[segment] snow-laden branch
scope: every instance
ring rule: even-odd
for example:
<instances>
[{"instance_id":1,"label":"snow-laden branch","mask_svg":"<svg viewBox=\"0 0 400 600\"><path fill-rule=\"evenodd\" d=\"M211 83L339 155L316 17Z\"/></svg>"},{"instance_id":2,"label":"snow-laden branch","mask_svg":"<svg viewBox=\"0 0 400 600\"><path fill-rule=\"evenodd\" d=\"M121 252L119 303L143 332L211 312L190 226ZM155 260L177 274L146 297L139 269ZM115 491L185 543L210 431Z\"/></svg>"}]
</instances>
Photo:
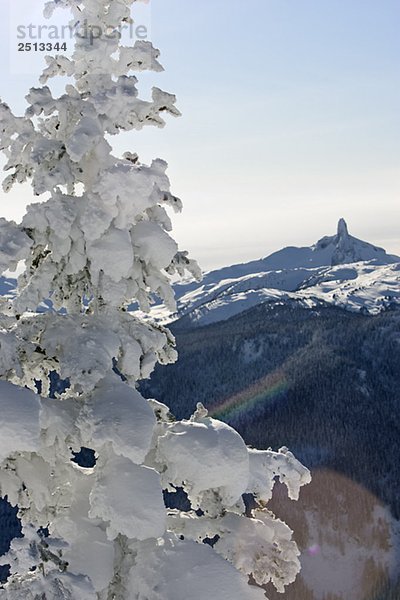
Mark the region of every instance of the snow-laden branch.
<instances>
[{"instance_id":1,"label":"snow-laden branch","mask_svg":"<svg viewBox=\"0 0 400 600\"><path fill-rule=\"evenodd\" d=\"M201 543L204 539L218 537L213 550L245 575L252 576L260 586L272 581L279 591L294 580L299 568L298 551L290 529L269 512L260 508L253 511L252 517L245 516L242 495L249 487L254 476L250 465L252 453L232 428L211 418L200 408L190 420L176 423L170 418L167 407L144 399L115 375L100 382L84 400L67 396L56 401L40 397L30 391L5 382L0 382L0 409L5 418L0 425L0 493L7 493L10 501L18 505L25 527L25 539L14 541L10 553L2 560L12 564L17 575L23 566L44 568L44 562L68 575L81 573L81 560L85 565L85 571L97 591L103 589L112 577L110 558L114 556L113 545L124 543L153 559L157 547L158 560L162 560L161 548L170 545L179 554L180 539ZM164 510L162 489L181 486L186 491L192 507L188 512ZM71 452L90 442L98 457L95 469L83 469L71 462ZM30 523L49 524L51 534L50 543L57 551L40 549L41 540L34 537ZM258 464L257 478L268 478L270 466ZM218 577L224 577L225 564L217 561ZM88 561L93 543L97 549L96 561ZM20 589L21 580L16 576L9 589ZM242 598L263 597L249 590ZM138 564L135 559L131 565L131 575L137 572ZM245 593L242 582L233 598ZM194 556L205 552L189 545ZM286 480L291 481L290 465L286 465ZM309 479L306 469L302 468L303 484ZM155 538L164 540L162 546L153 544Z\"/></svg>"}]
</instances>

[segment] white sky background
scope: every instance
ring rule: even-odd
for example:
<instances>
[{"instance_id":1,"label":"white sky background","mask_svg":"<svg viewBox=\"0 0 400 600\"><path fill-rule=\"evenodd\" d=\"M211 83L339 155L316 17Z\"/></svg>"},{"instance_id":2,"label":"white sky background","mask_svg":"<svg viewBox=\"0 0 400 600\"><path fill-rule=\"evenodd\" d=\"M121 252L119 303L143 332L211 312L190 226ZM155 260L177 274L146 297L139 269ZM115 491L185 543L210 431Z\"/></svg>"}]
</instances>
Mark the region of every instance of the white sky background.
<instances>
[{"instance_id":1,"label":"white sky background","mask_svg":"<svg viewBox=\"0 0 400 600\"><path fill-rule=\"evenodd\" d=\"M260 257L286 245L307 245L334 231L339 217L345 217L353 234L400 254L400 117L400 42L397 31L400 15L398 0L251 0L152 0L151 6L143 6L138 21L149 27L154 44L161 49L166 73L142 78L141 90L147 95L150 83L177 94L183 118L169 120L167 127L125 134L114 140L116 151L137 151L145 162L157 156L167 159L174 193L184 199L185 213L174 218L176 238L206 269ZM0 95L16 112L23 113L27 89L37 83L42 57L15 52L17 43L16 24L47 23L40 16L41 0L2 0L3 16L0 27L3 62ZM32 198L29 187L18 187L10 195L1 194L1 215L18 220ZM57 23L67 19L64 11L58 11Z\"/></svg>"}]
</instances>

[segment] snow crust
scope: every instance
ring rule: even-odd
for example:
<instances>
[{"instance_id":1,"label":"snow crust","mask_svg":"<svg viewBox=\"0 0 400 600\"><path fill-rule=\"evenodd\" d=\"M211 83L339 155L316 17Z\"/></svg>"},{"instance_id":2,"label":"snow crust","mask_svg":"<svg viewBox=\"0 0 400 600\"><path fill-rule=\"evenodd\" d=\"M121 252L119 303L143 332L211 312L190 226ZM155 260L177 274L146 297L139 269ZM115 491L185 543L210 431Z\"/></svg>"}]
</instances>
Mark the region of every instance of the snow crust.
<instances>
[{"instance_id":1,"label":"snow crust","mask_svg":"<svg viewBox=\"0 0 400 600\"><path fill-rule=\"evenodd\" d=\"M18 262L26 258L29 254L32 243L28 236L18 227L16 223L7 221L3 218L0 218L0 238L2 242L0 249L0 270L2 274L6 269L13 271L17 267Z\"/></svg>"},{"instance_id":2,"label":"snow crust","mask_svg":"<svg viewBox=\"0 0 400 600\"><path fill-rule=\"evenodd\" d=\"M238 575L238 571L222 558L217 557L210 547L190 540L178 540L175 536L169 535L157 542L147 542L146 546L140 548L136 564L129 573L131 589L139 589L137 595L128 592L127 600L173 600L204 600L208 598L218 598L218 600L262 600L265 596L263 590L250 587L245 580ZM158 582L157 590L153 588L147 583L155 578Z\"/></svg>"},{"instance_id":3,"label":"snow crust","mask_svg":"<svg viewBox=\"0 0 400 600\"><path fill-rule=\"evenodd\" d=\"M148 402L135 390L115 377L104 378L94 390L85 408L82 426L82 436L84 441L100 454L109 443L116 454L127 458L134 463L141 464L144 460L150 448L153 431L156 421L154 413Z\"/></svg>"},{"instance_id":4,"label":"snow crust","mask_svg":"<svg viewBox=\"0 0 400 600\"><path fill-rule=\"evenodd\" d=\"M121 533L131 539L143 540L160 537L164 534L166 517L161 485L160 476L156 471L145 466L135 464L123 457L112 457L104 465L100 465L100 473L90 495L90 508L89 516L93 518L97 517L108 523L107 532L109 539L114 539Z\"/></svg>"},{"instance_id":5,"label":"snow crust","mask_svg":"<svg viewBox=\"0 0 400 600\"><path fill-rule=\"evenodd\" d=\"M34 452L38 450L40 438L39 416L40 410L40 404L38 396L32 392L15 386L5 381L0 381L0 410L1 414L0 427L0 463L16 452Z\"/></svg>"},{"instance_id":6,"label":"snow crust","mask_svg":"<svg viewBox=\"0 0 400 600\"><path fill-rule=\"evenodd\" d=\"M165 433L158 439L156 462L166 466L162 476L166 487L170 485L178 487L183 485L194 508L204 506L204 496L211 489L218 493L219 498L223 505L229 507L235 504L246 490L248 485L249 471L249 460L247 448L238 433L226 424L207 417L189 421L182 421L168 426Z\"/></svg>"},{"instance_id":7,"label":"snow crust","mask_svg":"<svg viewBox=\"0 0 400 600\"><path fill-rule=\"evenodd\" d=\"M285 484L288 490L289 496L292 500L298 500L301 487L311 482L310 473L293 455L287 448L283 447L277 452L273 452L272 450L262 451L254 449L249 449L250 465L250 470L249 491L251 490L257 498L264 502L268 502L272 497L272 492L275 478L278 477L281 483ZM268 473L268 477L266 479L266 473Z\"/></svg>"}]
</instances>

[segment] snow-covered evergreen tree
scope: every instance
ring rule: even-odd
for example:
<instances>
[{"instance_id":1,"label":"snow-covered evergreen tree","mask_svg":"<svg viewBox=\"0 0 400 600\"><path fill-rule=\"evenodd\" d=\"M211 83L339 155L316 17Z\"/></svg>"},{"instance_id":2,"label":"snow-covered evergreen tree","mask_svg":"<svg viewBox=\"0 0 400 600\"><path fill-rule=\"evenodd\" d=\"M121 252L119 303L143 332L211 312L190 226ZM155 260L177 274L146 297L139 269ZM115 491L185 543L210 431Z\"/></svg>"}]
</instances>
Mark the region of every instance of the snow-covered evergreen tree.
<instances>
[{"instance_id":1,"label":"snow-covered evergreen tree","mask_svg":"<svg viewBox=\"0 0 400 600\"><path fill-rule=\"evenodd\" d=\"M175 421L164 404L143 399L134 386L139 379L148 377L157 361L164 364L176 360L173 336L164 328L139 319L126 310L134 300L147 312L154 294L174 306L170 277L188 270L197 278L198 268L170 237L171 223L166 208L181 210L180 200L171 194L164 160L155 160L150 166L142 165L134 152L115 158L107 138L120 132L150 125L164 126L163 113L178 115L174 96L154 87L151 101L140 100L132 71L161 70L158 51L148 42L138 40L132 48L122 46L118 36L77 37L73 57L46 57L47 66L40 80L43 87L31 89L27 97L29 106L24 117L15 117L5 103L0 106L0 143L7 157L5 192L16 182L31 181L35 195L47 194L47 200L29 206L21 224L0 219L0 270L15 269L21 260L26 264L14 300L1 300L0 331L0 494L18 507L25 537L14 540L2 562L12 566L9 581L0 591L0 599L159 600L239 600L264 598L264 590L247 584L250 575L259 586L271 581L281 592L299 571L298 550L289 528L266 509L276 475L287 485L291 497L297 498L301 486L309 481L309 472L285 449L275 452L248 449L239 435L227 425L211 419L201 405L189 421ZM53 0L44 7L48 17L57 6L71 9L74 21L110 32L129 20L132 0ZM162 490L172 490L183 487L192 506L185 511L165 509ZM72 78L63 95L55 99L45 82L54 75ZM96 465L86 469L71 459L84 447L95 450ZM52 398L50 381L57 373L67 390ZM253 493L257 506L249 516L242 497L244 493ZM45 300L52 302L48 310L38 310ZM206 538L214 540L213 545L202 543Z\"/></svg>"}]
</instances>

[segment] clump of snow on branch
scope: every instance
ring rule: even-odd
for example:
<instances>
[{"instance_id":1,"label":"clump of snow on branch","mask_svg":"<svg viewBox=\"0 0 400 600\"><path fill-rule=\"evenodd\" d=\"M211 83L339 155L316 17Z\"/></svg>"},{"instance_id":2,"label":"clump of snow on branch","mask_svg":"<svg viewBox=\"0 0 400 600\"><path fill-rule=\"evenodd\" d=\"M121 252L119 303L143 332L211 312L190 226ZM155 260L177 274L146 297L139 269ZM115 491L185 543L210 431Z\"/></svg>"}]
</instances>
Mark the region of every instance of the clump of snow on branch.
<instances>
[{"instance_id":1,"label":"clump of snow on branch","mask_svg":"<svg viewBox=\"0 0 400 600\"><path fill-rule=\"evenodd\" d=\"M5 192L16 183L31 182L35 196L45 195L44 201L30 205L20 225L0 218L0 271L24 265L15 299L0 301L0 494L19 507L24 537L14 540L0 563L11 565L11 576L0 592L0 599L178 600L213 598L217 600L253 600L265 597L262 589L247 584L250 575L259 587L271 581L280 592L294 579L299 569L298 550L289 528L266 510L276 476L287 485L290 496L297 499L300 487L310 481L309 473L286 448L277 452L250 450L230 426L210 418L201 404L190 420L176 422L165 405L144 399L134 387L137 381L150 375L156 363L167 364L177 359L173 335L165 328L132 315L127 308L133 301L148 312L156 295L174 309L171 276L200 276L198 265L173 241L170 211L180 212L183 203L171 192L166 163L158 158L146 166L133 151L117 157L112 154L111 137L122 131L139 130L148 125L163 127L165 114L179 116L174 96L154 87L150 101L139 99L135 71L162 71L158 51L150 42L139 41L131 48L122 46L118 36L77 37L73 57L47 57L40 84L27 95L28 108L24 117L16 117L5 103L0 104L0 145L7 158ZM47 18L59 7L71 10L74 24L85 21L92 28L110 31L129 21L133 0L55 0L44 5ZM191 505L183 510L168 510L164 504L163 491L183 488ZM63 95L56 99L46 83L56 75L71 78ZM94 464L86 469L73 458L85 447L93 450ZM249 514L242 499L244 493L252 493L256 508ZM62 382L63 393L55 393L51 383L55 378ZM201 542L214 538L213 548Z\"/></svg>"}]
</instances>

